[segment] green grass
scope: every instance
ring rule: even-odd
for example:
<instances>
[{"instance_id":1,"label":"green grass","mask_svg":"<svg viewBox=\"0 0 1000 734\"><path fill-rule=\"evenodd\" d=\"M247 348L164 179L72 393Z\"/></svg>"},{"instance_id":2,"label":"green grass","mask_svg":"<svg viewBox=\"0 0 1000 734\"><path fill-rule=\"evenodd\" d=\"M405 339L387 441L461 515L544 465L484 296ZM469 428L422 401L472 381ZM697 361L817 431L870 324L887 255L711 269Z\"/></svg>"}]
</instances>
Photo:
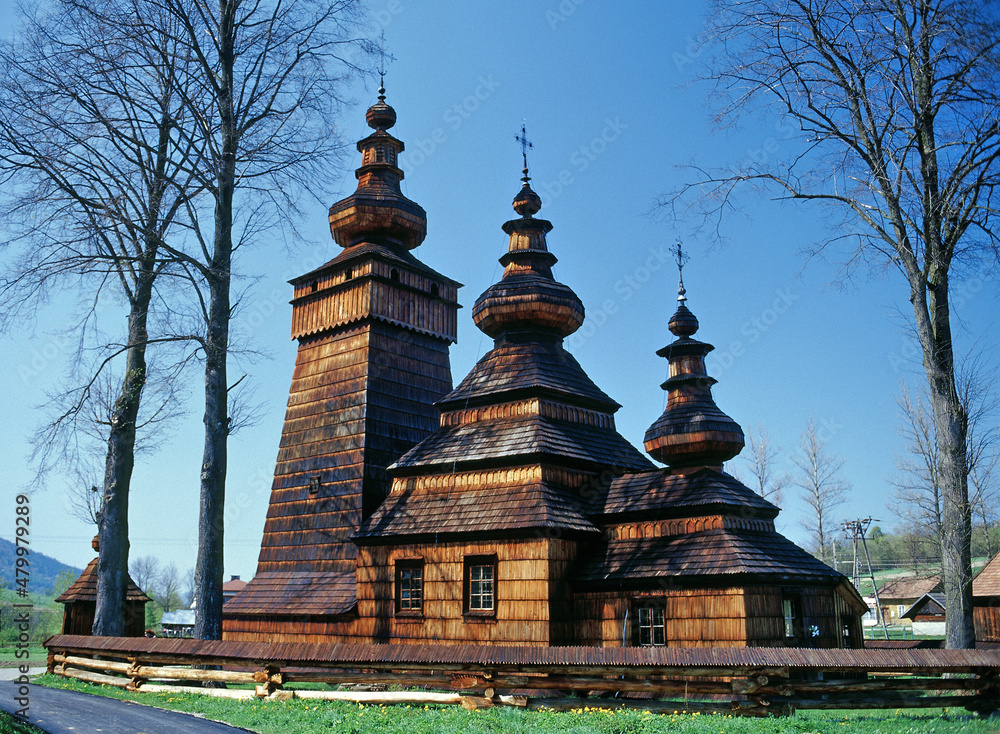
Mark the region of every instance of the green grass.
<instances>
[{"instance_id":1,"label":"green grass","mask_svg":"<svg viewBox=\"0 0 1000 734\"><path fill-rule=\"evenodd\" d=\"M235 701L188 694L135 693L46 674L35 681L40 684L136 701L161 708L190 712L264 734L330 734L459 734L658 734L844 734L996 734L1000 729L998 719L979 719L960 709L931 709L911 711L839 712L806 712L783 718L759 719L714 715L652 714L644 712L584 710L560 713L499 707L471 712L456 706L382 706L316 701Z\"/></svg>"},{"instance_id":2,"label":"green grass","mask_svg":"<svg viewBox=\"0 0 1000 734\"><path fill-rule=\"evenodd\" d=\"M0 734L46 734L43 730L12 715L0 710Z\"/></svg>"},{"instance_id":3,"label":"green grass","mask_svg":"<svg viewBox=\"0 0 1000 734\"><path fill-rule=\"evenodd\" d=\"M24 652L13 647L0 647L0 668L6 668L17 667L22 664L27 663L34 667L45 665L47 661L47 650L40 645L32 645L27 648L28 652L28 657L18 657L19 652L22 656Z\"/></svg>"}]
</instances>

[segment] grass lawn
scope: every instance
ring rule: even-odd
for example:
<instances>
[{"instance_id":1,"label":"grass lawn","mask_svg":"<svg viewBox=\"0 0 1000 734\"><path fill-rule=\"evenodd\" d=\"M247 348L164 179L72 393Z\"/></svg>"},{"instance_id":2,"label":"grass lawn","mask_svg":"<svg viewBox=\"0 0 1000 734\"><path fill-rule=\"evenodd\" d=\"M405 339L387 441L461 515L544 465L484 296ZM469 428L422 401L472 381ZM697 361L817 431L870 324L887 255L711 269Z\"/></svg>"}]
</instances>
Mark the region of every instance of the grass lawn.
<instances>
[{"instance_id":1,"label":"grass lawn","mask_svg":"<svg viewBox=\"0 0 1000 734\"><path fill-rule=\"evenodd\" d=\"M44 666L47 661L47 650L40 645L33 645L28 648L28 655L26 658L22 657L17 657L19 651L13 647L0 647L0 668L11 668L16 667L26 663L34 667Z\"/></svg>"},{"instance_id":2,"label":"grass lawn","mask_svg":"<svg viewBox=\"0 0 1000 734\"><path fill-rule=\"evenodd\" d=\"M23 721L3 711L0 711L0 733L5 734L45 734L45 732L32 724Z\"/></svg>"},{"instance_id":3,"label":"grass lawn","mask_svg":"<svg viewBox=\"0 0 1000 734\"><path fill-rule=\"evenodd\" d=\"M586 734L652 734L662 732L673 734L878 734L995 734L1000 731L1000 719L978 719L962 709L858 712L848 711L799 713L791 717L766 719L744 718L716 715L651 714L647 712L582 710L570 712L529 711L504 707L469 712L457 706L381 706L319 701L234 701L187 694L135 693L47 674L36 680L39 684L103 695L174 710L188 711L264 734L330 734L459 734Z\"/></svg>"}]
</instances>

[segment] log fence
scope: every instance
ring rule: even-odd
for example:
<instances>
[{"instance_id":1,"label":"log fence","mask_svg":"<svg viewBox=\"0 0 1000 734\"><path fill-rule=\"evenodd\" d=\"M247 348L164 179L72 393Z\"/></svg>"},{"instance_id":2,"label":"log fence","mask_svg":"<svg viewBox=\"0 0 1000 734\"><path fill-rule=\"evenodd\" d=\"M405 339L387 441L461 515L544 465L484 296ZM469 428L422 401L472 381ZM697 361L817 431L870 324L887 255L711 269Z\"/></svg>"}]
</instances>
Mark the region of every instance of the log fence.
<instances>
[{"instance_id":1,"label":"log fence","mask_svg":"<svg viewBox=\"0 0 1000 734\"><path fill-rule=\"evenodd\" d=\"M829 709L959 707L985 715L1000 709L1000 651L913 650L899 649L861 650L774 648L546 648L433 645L393 645L270 643L75 636L61 635L47 640L49 671L63 676L144 692L191 692L232 698L319 699L388 704L457 704L472 709L503 705L533 709L630 708L662 712L680 711L758 716L785 715L800 709ZM328 684L332 690L302 689L301 683Z\"/></svg>"}]
</instances>

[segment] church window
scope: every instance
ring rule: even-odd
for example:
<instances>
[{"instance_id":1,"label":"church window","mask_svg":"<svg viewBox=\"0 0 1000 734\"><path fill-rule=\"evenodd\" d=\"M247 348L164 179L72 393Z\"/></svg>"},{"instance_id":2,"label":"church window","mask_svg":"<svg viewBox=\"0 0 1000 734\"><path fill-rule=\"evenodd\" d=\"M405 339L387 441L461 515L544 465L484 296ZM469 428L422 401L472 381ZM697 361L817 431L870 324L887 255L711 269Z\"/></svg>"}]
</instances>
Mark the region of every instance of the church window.
<instances>
[{"instance_id":1,"label":"church window","mask_svg":"<svg viewBox=\"0 0 1000 734\"><path fill-rule=\"evenodd\" d=\"M465 558L465 605L467 613L476 614L495 613L496 605L496 571L497 565L495 556L470 556Z\"/></svg>"},{"instance_id":2,"label":"church window","mask_svg":"<svg viewBox=\"0 0 1000 734\"><path fill-rule=\"evenodd\" d=\"M345 271L345 280L349 280L353 278L353 272L352 268L347 268Z\"/></svg>"},{"instance_id":3,"label":"church window","mask_svg":"<svg viewBox=\"0 0 1000 734\"><path fill-rule=\"evenodd\" d=\"M794 640L802 637L802 633L801 602L799 597L794 595L783 595L782 600L782 607L784 631L786 640Z\"/></svg>"},{"instance_id":4,"label":"church window","mask_svg":"<svg viewBox=\"0 0 1000 734\"><path fill-rule=\"evenodd\" d=\"M393 165L396 165L396 150L393 148L388 148L388 162Z\"/></svg>"},{"instance_id":5,"label":"church window","mask_svg":"<svg viewBox=\"0 0 1000 734\"><path fill-rule=\"evenodd\" d=\"M418 614L422 612L423 596L423 560L400 560L395 563L395 605L396 613L409 614Z\"/></svg>"},{"instance_id":6,"label":"church window","mask_svg":"<svg viewBox=\"0 0 1000 734\"><path fill-rule=\"evenodd\" d=\"M639 607L637 611L637 636L636 643L641 646L666 646L665 610L662 605L648 605Z\"/></svg>"},{"instance_id":7,"label":"church window","mask_svg":"<svg viewBox=\"0 0 1000 734\"><path fill-rule=\"evenodd\" d=\"M434 283L431 286L430 291L431 295L435 297L439 295L439 288L438 284Z\"/></svg>"},{"instance_id":8,"label":"church window","mask_svg":"<svg viewBox=\"0 0 1000 734\"><path fill-rule=\"evenodd\" d=\"M309 478L309 495L318 495L321 484L321 476L316 475Z\"/></svg>"},{"instance_id":9,"label":"church window","mask_svg":"<svg viewBox=\"0 0 1000 734\"><path fill-rule=\"evenodd\" d=\"M398 282L400 280L399 273L397 269L393 268L390 272L390 280L394 282Z\"/></svg>"},{"instance_id":10,"label":"church window","mask_svg":"<svg viewBox=\"0 0 1000 734\"><path fill-rule=\"evenodd\" d=\"M385 149L383 145L377 145L375 149L376 153L376 162L381 162L385 160Z\"/></svg>"}]
</instances>

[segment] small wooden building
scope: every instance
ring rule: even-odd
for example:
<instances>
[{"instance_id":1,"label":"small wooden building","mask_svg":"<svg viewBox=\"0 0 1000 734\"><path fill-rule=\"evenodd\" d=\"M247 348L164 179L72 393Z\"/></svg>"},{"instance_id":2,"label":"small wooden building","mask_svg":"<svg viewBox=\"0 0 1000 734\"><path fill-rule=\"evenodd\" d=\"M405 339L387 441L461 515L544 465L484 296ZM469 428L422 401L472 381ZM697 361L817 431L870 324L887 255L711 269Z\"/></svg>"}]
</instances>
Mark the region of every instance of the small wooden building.
<instances>
[{"instance_id":1,"label":"small wooden building","mask_svg":"<svg viewBox=\"0 0 1000 734\"><path fill-rule=\"evenodd\" d=\"M888 625L911 626L913 621L911 617L904 616L907 610L911 608L920 598L928 594L938 594L943 592L943 581L939 575L931 576L918 576L895 578L887 581L880 587L878 596L884 621Z\"/></svg>"},{"instance_id":2,"label":"small wooden building","mask_svg":"<svg viewBox=\"0 0 1000 734\"><path fill-rule=\"evenodd\" d=\"M1000 552L985 565L973 579L973 613L976 642L1000 643Z\"/></svg>"},{"instance_id":3,"label":"small wooden building","mask_svg":"<svg viewBox=\"0 0 1000 734\"><path fill-rule=\"evenodd\" d=\"M358 192L330 208L331 230L346 251L322 267L294 281L293 334L300 345L256 577L224 607L224 639L529 645L860 646L865 603L847 579L774 531L778 510L722 469L744 446L743 430L714 404L704 358L713 347L692 338L699 327L681 287L678 307L668 326L677 339L658 353L669 361L667 408L645 435L646 452L669 467L659 469L616 431L614 415L620 406L593 382L563 344L584 322L584 304L551 270L556 261L546 242L552 223L535 217L542 207L526 169L513 205L517 216L501 226L509 238L502 277L478 298L471 317L494 345L453 390L446 351L455 334L457 285L415 260L409 251L424 238L423 210L399 194L401 142L384 132L397 118L380 90L379 102L367 111L374 134L359 142Z\"/></svg>"},{"instance_id":4,"label":"small wooden building","mask_svg":"<svg viewBox=\"0 0 1000 734\"><path fill-rule=\"evenodd\" d=\"M902 613L899 618L911 621L913 635L930 636L944 636L946 631L946 616L945 597L943 593L926 593Z\"/></svg>"},{"instance_id":5,"label":"small wooden building","mask_svg":"<svg viewBox=\"0 0 1000 734\"><path fill-rule=\"evenodd\" d=\"M62 634L91 635L96 612L97 586L97 567L99 558L95 558L86 567L81 574L68 589L54 601L64 604L64 612ZM143 637L145 630L145 605L152 600L135 585L129 576L125 604L125 624L124 637ZM97 540L95 536L93 548L97 549Z\"/></svg>"}]
</instances>

